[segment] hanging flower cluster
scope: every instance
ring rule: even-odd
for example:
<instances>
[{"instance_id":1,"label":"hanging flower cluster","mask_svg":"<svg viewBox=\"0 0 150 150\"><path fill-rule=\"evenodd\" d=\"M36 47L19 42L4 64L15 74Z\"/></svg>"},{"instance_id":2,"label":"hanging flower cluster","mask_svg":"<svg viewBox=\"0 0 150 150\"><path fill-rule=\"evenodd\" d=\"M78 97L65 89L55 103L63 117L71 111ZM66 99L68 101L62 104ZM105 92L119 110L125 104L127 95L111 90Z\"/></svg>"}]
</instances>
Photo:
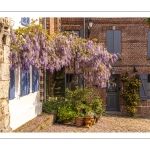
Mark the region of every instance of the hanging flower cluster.
<instances>
[{"instance_id":1,"label":"hanging flower cluster","mask_svg":"<svg viewBox=\"0 0 150 150\"><path fill-rule=\"evenodd\" d=\"M31 25L27 27L20 28L14 31L11 27L11 50L10 55L11 69L15 69L20 68L24 73L32 65L41 75L41 69L48 70L52 73L55 71L59 71L62 67L71 66L71 60L75 61L75 67L76 73L84 72L85 76L84 76L86 80L90 82L95 82L99 86L104 87L106 82L110 76L111 64L117 61L118 57L114 54L108 53L106 49L102 45L95 42L91 40L86 40L77 36L73 33L71 34L67 32L56 34L50 35L43 29L41 25L37 24L32 19Z\"/></svg>"}]
</instances>

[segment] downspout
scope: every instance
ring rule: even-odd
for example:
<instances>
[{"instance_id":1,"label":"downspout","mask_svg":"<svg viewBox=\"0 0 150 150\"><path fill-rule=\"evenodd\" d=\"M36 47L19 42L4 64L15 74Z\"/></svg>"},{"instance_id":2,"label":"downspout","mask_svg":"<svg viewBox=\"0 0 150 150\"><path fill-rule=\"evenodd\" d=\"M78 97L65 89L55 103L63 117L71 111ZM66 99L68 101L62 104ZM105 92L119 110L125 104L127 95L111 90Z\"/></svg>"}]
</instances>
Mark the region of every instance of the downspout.
<instances>
[{"instance_id":1,"label":"downspout","mask_svg":"<svg viewBox=\"0 0 150 150\"><path fill-rule=\"evenodd\" d=\"M84 27L84 40L85 38L85 16L84 19L84 23L83 21ZM83 85L85 89L85 78L84 80L84 85ZM85 76L85 72L84 71L83 76Z\"/></svg>"},{"instance_id":2,"label":"downspout","mask_svg":"<svg viewBox=\"0 0 150 150\"><path fill-rule=\"evenodd\" d=\"M44 102L46 102L46 69L44 72ZM46 31L46 18L44 18L44 28Z\"/></svg>"},{"instance_id":3,"label":"downspout","mask_svg":"<svg viewBox=\"0 0 150 150\"><path fill-rule=\"evenodd\" d=\"M84 39L85 37L85 16L84 18Z\"/></svg>"}]
</instances>

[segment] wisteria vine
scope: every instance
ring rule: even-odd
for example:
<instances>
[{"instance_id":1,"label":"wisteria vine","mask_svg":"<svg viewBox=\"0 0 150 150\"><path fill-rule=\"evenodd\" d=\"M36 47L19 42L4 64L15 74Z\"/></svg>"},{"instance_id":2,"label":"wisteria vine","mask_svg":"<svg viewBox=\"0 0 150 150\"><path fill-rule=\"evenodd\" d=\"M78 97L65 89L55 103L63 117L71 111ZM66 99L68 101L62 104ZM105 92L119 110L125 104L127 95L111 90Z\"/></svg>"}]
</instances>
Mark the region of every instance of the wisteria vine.
<instances>
[{"instance_id":1,"label":"wisteria vine","mask_svg":"<svg viewBox=\"0 0 150 150\"><path fill-rule=\"evenodd\" d=\"M31 25L27 27L23 27L15 30L11 27L10 34L11 39L10 66L11 69L16 69L20 68L24 73L32 65L37 70L40 75L41 73L41 69L48 70L52 73L55 71L58 71L63 67L71 66L71 61L75 59L75 67L76 73L84 73L84 77L86 81L92 82L97 84L98 86L105 87L107 81L108 81L111 74L110 71L112 67L111 65L118 60L117 54L111 54L99 43L89 40L84 39L77 36L73 33L72 34L65 32L57 34L49 35L46 30L43 29L41 25L35 24L36 20L32 20Z\"/></svg>"}]
</instances>

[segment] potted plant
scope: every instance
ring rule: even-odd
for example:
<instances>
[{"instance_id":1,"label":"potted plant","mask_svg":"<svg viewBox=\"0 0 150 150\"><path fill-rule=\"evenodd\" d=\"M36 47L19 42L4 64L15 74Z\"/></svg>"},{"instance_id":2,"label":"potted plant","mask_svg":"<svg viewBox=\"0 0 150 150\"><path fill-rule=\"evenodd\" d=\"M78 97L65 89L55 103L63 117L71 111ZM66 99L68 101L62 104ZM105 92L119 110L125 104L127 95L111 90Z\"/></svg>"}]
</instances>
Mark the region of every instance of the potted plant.
<instances>
[{"instance_id":1,"label":"potted plant","mask_svg":"<svg viewBox=\"0 0 150 150\"><path fill-rule=\"evenodd\" d=\"M91 127L89 126L93 124L94 114L94 113L92 109L90 104L86 104L85 109L85 126L83 127L87 128Z\"/></svg>"},{"instance_id":2,"label":"potted plant","mask_svg":"<svg viewBox=\"0 0 150 150\"><path fill-rule=\"evenodd\" d=\"M75 118L75 125L78 127L80 127L84 125L84 118L85 120L84 115L83 113L78 113L76 117Z\"/></svg>"}]
</instances>

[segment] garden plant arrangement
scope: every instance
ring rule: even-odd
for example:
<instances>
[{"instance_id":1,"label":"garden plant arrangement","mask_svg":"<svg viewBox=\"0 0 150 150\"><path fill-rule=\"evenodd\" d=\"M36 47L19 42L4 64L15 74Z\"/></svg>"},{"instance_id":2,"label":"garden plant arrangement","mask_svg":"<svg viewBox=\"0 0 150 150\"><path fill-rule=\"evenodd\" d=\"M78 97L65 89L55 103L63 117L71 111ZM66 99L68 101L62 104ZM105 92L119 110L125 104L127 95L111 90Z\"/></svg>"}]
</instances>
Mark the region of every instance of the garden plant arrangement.
<instances>
[{"instance_id":1,"label":"garden plant arrangement","mask_svg":"<svg viewBox=\"0 0 150 150\"><path fill-rule=\"evenodd\" d=\"M77 126L82 126L89 127L89 125L92 125L97 122L98 122L98 120L104 111L104 110L102 107L102 101L98 95L93 95L93 89L89 89L77 87L75 91L72 91L68 89L65 90L67 91L66 98L63 100L59 100L53 99L53 98L43 104L43 112L49 113L53 113L53 112L57 113L57 122L62 123L66 122L67 121L69 123L74 124ZM86 123L86 118L90 118L90 122L89 120L88 123ZM78 123L75 121L78 121L77 117L78 118L80 118ZM88 125L85 125L85 123L88 124ZM92 122L91 120L92 118Z\"/></svg>"}]
</instances>

